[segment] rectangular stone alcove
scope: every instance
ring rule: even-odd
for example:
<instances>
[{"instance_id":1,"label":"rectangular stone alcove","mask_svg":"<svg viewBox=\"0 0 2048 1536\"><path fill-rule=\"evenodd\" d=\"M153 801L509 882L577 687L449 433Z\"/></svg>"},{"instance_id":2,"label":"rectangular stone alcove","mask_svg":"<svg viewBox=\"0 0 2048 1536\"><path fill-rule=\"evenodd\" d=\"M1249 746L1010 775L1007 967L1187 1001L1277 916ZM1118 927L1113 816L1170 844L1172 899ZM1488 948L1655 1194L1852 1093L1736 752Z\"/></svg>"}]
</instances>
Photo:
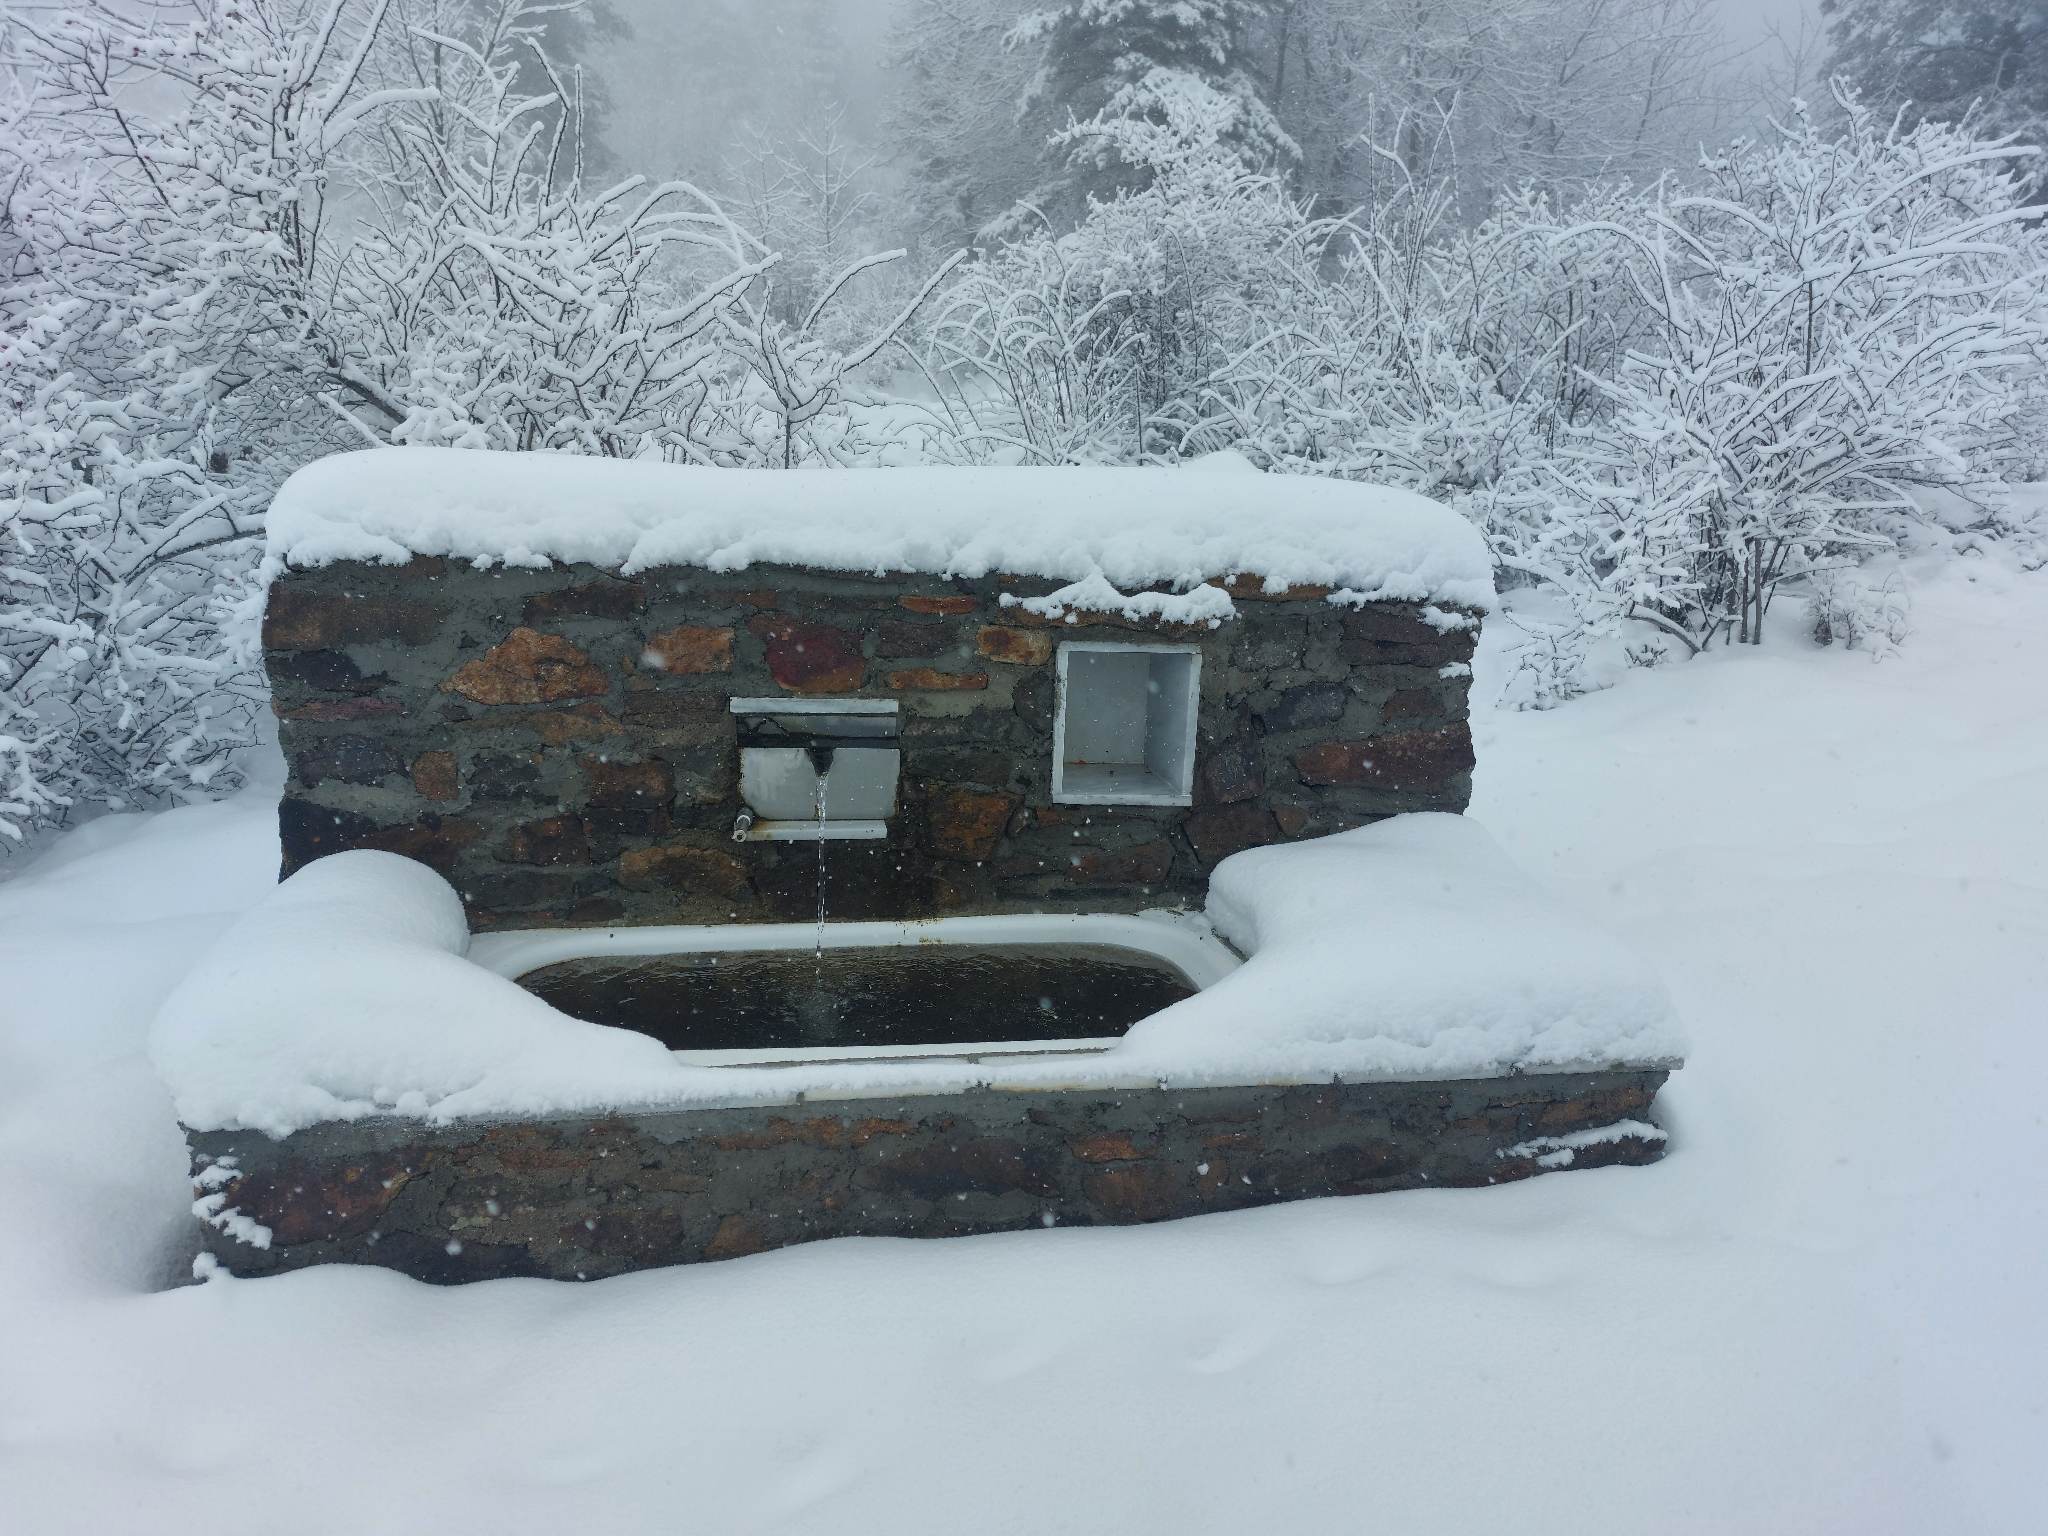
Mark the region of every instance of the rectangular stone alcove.
<instances>
[{"instance_id":1,"label":"rectangular stone alcove","mask_svg":"<svg viewBox=\"0 0 2048 1536\"><path fill-rule=\"evenodd\" d=\"M1059 646L1053 757L1052 799L1064 804L1185 806L1192 802L1201 657L1196 647L1103 642L1071 643Z\"/></svg>"}]
</instances>

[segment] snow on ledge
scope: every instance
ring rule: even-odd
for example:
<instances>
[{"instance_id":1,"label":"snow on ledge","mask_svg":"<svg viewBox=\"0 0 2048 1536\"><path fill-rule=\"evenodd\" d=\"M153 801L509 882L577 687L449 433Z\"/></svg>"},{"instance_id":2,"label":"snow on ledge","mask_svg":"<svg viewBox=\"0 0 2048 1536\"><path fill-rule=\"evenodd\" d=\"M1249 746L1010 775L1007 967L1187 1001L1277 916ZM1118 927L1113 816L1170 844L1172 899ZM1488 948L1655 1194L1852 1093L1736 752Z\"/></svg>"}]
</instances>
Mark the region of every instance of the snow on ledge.
<instances>
[{"instance_id":1,"label":"snow on ledge","mask_svg":"<svg viewBox=\"0 0 2048 1536\"><path fill-rule=\"evenodd\" d=\"M1237 616L1234 603L1222 588L1206 582L1180 593L1141 592L1124 595L1098 573L1039 597L1022 599L1008 592L1000 594L1000 607L1014 607L1052 621L1074 624L1091 614L1113 614L1134 622L1151 622L1215 628Z\"/></svg>"},{"instance_id":2,"label":"snow on ledge","mask_svg":"<svg viewBox=\"0 0 2048 1536\"><path fill-rule=\"evenodd\" d=\"M1311 842L1249 851L1223 861L1213 877L1208 917L1248 960L1212 986L1142 1021L1115 1047L1091 1055L971 1060L876 1058L772 1067L688 1065L648 1036L571 1019L465 956L468 937L456 893L429 868L392 854L354 850L314 861L231 929L166 1001L151 1031L151 1057L173 1091L180 1120L193 1130L255 1128L277 1137L318 1122L390 1115L432 1122L942 1093L976 1087L1039 1090L1489 1077L1524 1071L1674 1065L1684 1049L1664 989L1615 945L1576 926L1503 858L1482 828L1457 816L1426 813Z\"/></svg>"},{"instance_id":3,"label":"snow on ledge","mask_svg":"<svg viewBox=\"0 0 2048 1536\"><path fill-rule=\"evenodd\" d=\"M1260 473L1236 455L1220 454L1170 469L1117 467L932 467L770 470L685 467L571 455L409 447L349 452L319 460L291 475L273 502L267 526L271 570L352 560L402 565L415 555L445 556L487 566L587 563L631 573L673 564L726 572L766 563L878 574L895 570L966 578L1004 572L1077 583L1119 594L1165 582L1187 593L1209 580L1255 575L1271 590L1304 584L1339 588L1347 601L1437 602L1484 611L1494 603L1490 560L1481 534L1451 510L1410 491L1329 479Z\"/></svg>"}]
</instances>

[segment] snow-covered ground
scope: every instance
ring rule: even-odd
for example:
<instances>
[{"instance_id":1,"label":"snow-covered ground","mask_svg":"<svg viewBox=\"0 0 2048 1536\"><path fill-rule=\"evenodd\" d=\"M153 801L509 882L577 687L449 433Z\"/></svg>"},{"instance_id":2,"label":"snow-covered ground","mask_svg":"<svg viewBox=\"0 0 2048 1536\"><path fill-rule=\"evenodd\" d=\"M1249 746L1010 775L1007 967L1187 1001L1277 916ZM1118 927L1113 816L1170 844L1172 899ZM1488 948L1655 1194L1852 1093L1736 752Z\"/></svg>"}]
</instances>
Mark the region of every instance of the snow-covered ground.
<instances>
[{"instance_id":1,"label":"snow-covered ground","mask_svg":"<svg viewBox=\"0 0 2048 1536\"><path fill-rule=\"evenodd\" d=\"M247 1533L1325 1531L2024 1532L2048 1526L2037 1461L2048 1436L2048 1124L2048 581L1973 564L1916 590L1916 636L1890 661L1782 643L1642 675L1553 712L1483 718L1477 814L1520 862L1663 969L1687 1018L1693 1058L1661 1100L1675 1149L1660 1167L1571 1173L1504 1188L1316 1202L1140 1230L1043 1232L938 1243L846 1241L582 1286L514 1281L438 1291L385 1273L332 1270L160 1291L186 1265L188 1186L166 1095L141 1055L148 1019L200 950L269 885L276 864L269 795L84 827L0 885L0 1530Z\"/></svg>"}]
</instances>

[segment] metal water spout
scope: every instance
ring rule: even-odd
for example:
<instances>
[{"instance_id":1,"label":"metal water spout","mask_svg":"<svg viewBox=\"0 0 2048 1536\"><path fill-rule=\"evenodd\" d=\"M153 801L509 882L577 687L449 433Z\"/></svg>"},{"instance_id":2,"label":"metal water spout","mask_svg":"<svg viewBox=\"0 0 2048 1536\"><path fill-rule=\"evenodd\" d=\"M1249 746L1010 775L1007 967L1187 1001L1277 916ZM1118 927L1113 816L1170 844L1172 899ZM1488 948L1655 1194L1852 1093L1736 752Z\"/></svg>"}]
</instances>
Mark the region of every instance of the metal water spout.
<instances>
[{"instance_id":1,"label":"metal water spout","mask_svg":"<svg viewBox=\"0 0 2048 1536\"><path fill-rule=\"evenodd\" d=\"M730 707L736 718L744 819L734 822L733 837L739 841L887 837L889 819L895 815L900 756L897 704L895 700L779 698L733 698Z\"/></svg>"}]
</instances>

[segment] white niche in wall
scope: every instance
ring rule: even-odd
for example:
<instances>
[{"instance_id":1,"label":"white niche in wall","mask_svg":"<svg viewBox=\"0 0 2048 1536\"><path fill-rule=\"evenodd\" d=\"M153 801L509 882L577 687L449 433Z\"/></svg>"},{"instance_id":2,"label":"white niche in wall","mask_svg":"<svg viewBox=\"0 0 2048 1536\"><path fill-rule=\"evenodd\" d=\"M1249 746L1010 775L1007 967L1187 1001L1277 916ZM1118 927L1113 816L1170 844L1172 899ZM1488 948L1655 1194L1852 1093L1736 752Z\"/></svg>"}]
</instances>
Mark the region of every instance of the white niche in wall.
<instances>
[{"instance_id":1,"label":"white niche in wall","mask_svg":"<svg viewBox=\"0 0 2048 1536\"><path fill-rule=\"evenodd\" d=\"M1062 643L1058 652L1058 694L1054 734L1053 800L1059 804L1190 805L1194 767L1200 656L1197 647L1103 642Z\"/></svg>"}]
</instances>

